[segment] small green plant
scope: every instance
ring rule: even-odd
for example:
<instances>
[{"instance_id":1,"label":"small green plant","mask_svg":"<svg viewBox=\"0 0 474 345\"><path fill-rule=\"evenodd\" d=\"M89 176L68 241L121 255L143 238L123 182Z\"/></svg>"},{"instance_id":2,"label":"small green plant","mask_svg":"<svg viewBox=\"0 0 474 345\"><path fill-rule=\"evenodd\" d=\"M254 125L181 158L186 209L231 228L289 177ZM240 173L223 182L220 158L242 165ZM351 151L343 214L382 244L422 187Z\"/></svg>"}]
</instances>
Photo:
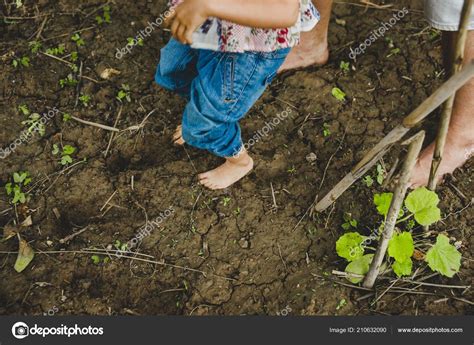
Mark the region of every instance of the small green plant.
<instances>
[{"instance_id":1,"label":"small green plant","mask_svg":"<svg viewBox=\"0 0 474 345\"><path fill-rule=\"evenodd\" d=\"M72 118L72 116L68 113L64 113L63 116L63 122L67 122L71 120Z\"/></svg>"},{"instance_id":2,"label":"small green plant","mask_svg":"<svg viewBox=\"0 0 474 345\"><path fill-rule=\"evenodd\" d=\"M104 24L105 23L109 24L112 22L111 19L111 15L110 13L111 9L109 5L107 5L103 7L103 13L101 17L101 15L97 15L95 18L96 22L100 25Z\"/></svg>"},{"instance_id":3,"label":"small green plant","mask_svg":"<svg viewBox=\"0 0 474 345\"><path fill-rule=\"evenodd\" d=\"M60 85L62 89L63 88L67 86L71 86L73 87L77 85L78 84L78 80L75 79L73 75L74 74L69 74L66 78L58 80Z\"/></svg>"},{"instance_id":4,"label":"small green plant","mask_svg":"<svg viewBox=\"0 0 474 345\"><path fill-rule=\"evenodd\" d=\"M396 232L389 241L387 253L387 263L391 265L393 271L397 277L410 276L414 267L412 259L415 253L415 249L419 251L410 231L402 230L404 227L410 229L414 228L414 223L424 226L432 225L441 219L441 212L438 207L439 201L437 194L423 187L410 192L404 201L405 211L398 215ZM336 243L336 251L338 255L348 261L345 271L350 274L348 278L354 284L361 282L364 275L368 272L374 253L366 253L366 249L374 249L368 247L367 243L378 240L377 236L366 237L356 232L349 232L340 237ZM432 270L451 278L460 269L461 255L454 245L449 244L449 238L441 234L437 238L436 243L428 250L424 259ZM384 217L384 221L379 229L383 229L393 197L392 193L374 194L374 202L378 213ZM349 223L347 229L354 227Z\"/></svg>"},{"instance_id":5,"label":"small green plant","mask_svg":"<svg viewBox=\"0 0 474 345\"><path fill-rule=\"evenodd\" d=\"M84 107L88 107L90 103L91 99L92 98L88 95L83 94L78 98L80 102L81 102Z\"/></svg>"},{"instance_id":6,"label":"small green plant","mask_svg":"<svg viewBox=\"0 0 474 345\"><path fill-rule=\"evenodd\" d=\"M35 54L39 52L42 47L42 46L41 42L36 41L33 41L29 42L29 45L31 53Z\"/></svg>"},{"instance_id":7,"label":"small green plant","mask_svg":"<svg viewBox=\"0 0 474 345\"><path fill-rule=\"evenodd\" d=\"M381 164L377 164L377 174L376 179L378 184L381 185L384 183L385 178L387 174L386 170L385 169Z\"/></svg>"},{"instance_id":8,"label":"small green plant","mask_svg":"<svg viewBox=\"0 0 474 345\"><path fill-rule=\"evenodd\" d=\"M330 130L330 125L326 123L324 123L323 126L323 135L324 137L328 137L332 134Z\"/></svg>"},{"instance_id":9,"label":"small green plant","mask_svg":"<svg viewBox=\"0 0 474 345\"><path fill-rule=\"evenodd\" d=\"M60 44L56 47L48 48L46 51L47 54L55 56L59 56L64 54L66 50L65 44Z\"/></svg>"},{"instance_id":10,"label":"small green plant","mask_svg":"<svg viewBox=\"0 0 474 345\"><path fill-rule=\"evenodd\" d=\"M362 180L365 185L369 188L373 186L374 182L373 178L369 175L366 176L362 179L364 180Z\"/></svg>"},{"instance_id":11,"label":"small green plant","mask_svg":"<svg viewBox=\"0 0 474 345\"><path fill-rule=\"evenodd\" d=\"M386 41L390 50L390 54L387 55L387 58L390 58L391 56L399 54L401 50L395 46L393 39L387 36Z\"/></svg>"},{"instance_id":12,"label":"small green plant","mask_svg":"<svg viewBox=\"0 0 474 345\"><path fill-rule=\"evenodd\" d=\"M350 70L350 64L349 62L341 61L340 65L340 69L345 73L348 73Z\"/></svg>"},{"instance_id":13,"label":"small green plant","mask_svg":"<svg viewBox=\"0 0 474 345\"><path fill-rule=\"evenodd\" d=\"M75 42L78 48L79 47L83 46L85 45L85 41L82 39L79 33L74 34L71 38L71 40Z\"/></svg>"},{"instance_id":14,"label":"small green plant","mask_svg":"<svg viewBox=\"0 0 474 345\"><path fill-rule=\"evenodd\" d=\"M13 182L10 182L5 185L6 192L8 196L12 197L11 202L13 204L19 204L17 203L23 204L27 202L28 196L24 189L26 186L30 184L32 180L28 172L15 172L13 175Z\"/></svg>"},{"instance_id":15,"label":"small green plant","mask_svg":"<svg viewBox=\"0 0 474 345\"><path fill-rule=\"evenodd\" d=\"M123 100L128 100L126 101L131 102L130 88L128 84L122 84L121 89L118 93L116 99L121 102L123 102Z\"/></svg>"},{"instance_id":16,"label":"small green plant","mask_svg":"<svg viewBox=\"0 0 474 345\"><path fill-rule=\"evenodd\" d=\"M139 37L138 39L135 39L131 37L127 38L127 43L132 46L136 46L134 45L140 46L144 46L144 42L143 38Z\"/></svg>"},{"instance_id":17,"label":"small green plant","mask_svg":"<svg viewBox=\"0 0 474 345\"><path fill-rule=\"evenodd\" d=\"M102 262L104 263L102 264L106 264L111 260L109 259L111 258L107 257L102 258L101 256L97 255L92 255L91 258L92 262L96 265L98 265Z\"/></svg>"},{"instance_id":18,"label":"small green plant","mask_svg":"<svg viewBox=\"0 0 474 345\"><path fill-rule=\"evenodd\" d=\"M337 312L338 311L340 310L347 305L347 300L345 299L341 299L336 307Z\"/></svg>"},{"instance_id":19,"label":"small green plant","mask_svg":"<svg viewBox=\"0 0 474 345\"><path fill-rule=\"evenodd\" d=\"M292 168L291 168L286 171L290 174L294 174L298 171L297 170L293 165Z\"/></svg>"},{"instance_id":20,"label":"small green plant","mask_svg":"<svg viewBox=\"0 0 474 345\"><path fill-rule=\"evenodd\" d=\"M78 53L77 51L73 51L72 53L71 51L70 59L72 62L76 62L78 59Z\"/></svg>"},{"instance_id":21,"label":"small green plant","mask_svg":"<svg viewBox=\"0 0 474 345\"><path fill-rule=\"evenodd\" d=\"M128 250L128 245L127 243L123 243L119 240L116 240L114 243L114 247L119 251L124 252Z\"/></svg>"},{"instance_id":22,"label":"small green plant","mask_svg":"<svg viewBox=\"0 0 474 345\"><path fill-rule=\"evenodd\" d=\"M28 133L33 133L33 131L37 131L40 135L40 136L44 136L46 132L46 128L45 124L41 121L41 115L37 113L33 113L31 114L30 114L27 120L21 122L22 124L23 125L28 127L27 129Z\"/></svg>"},{"instance_id":23,"label":"small green plant","mask_svg":"<svg viewBox=\"0 0 474 345\"><path fill-rule=\"evenodd\" d=\"M222 202L224 206L225 207L226 207L230 204L231 200L231 198L229 197L224 197L222 201Z\"/></svg>"},{"instance_id":24,"label":"small green plant","mask_svg":"<svg viewBox=\"0 0 474 345\"><path fill-rule=\"evenodd\" d=\"M27 68L31 66L29 57L25 56L22 57L17 59L13 59L12 64L15 68L17 68L21 66Z\"/></svg>"},{"instance_id":25,"label":"small green plant","mask_svg":"<svg viewBox=\"0 0 474 345\"><path fill-rule=\"evenodd\" d=\"M23 104L18 107L18 108L21 113L25 116L29 116L30 115L30 111L27 105Z\"/></svg>"},{"instance_id":26,"label":"small green plant","mask_svg":"<svg viewBox=\"0 0 474 345\"><path fill-rule=\"evenodd\" d=\"M76 150L77 149L70 145L65 145L61 150L57 144L54 144L53 147L52 154L56 156L60 155L60 161L61 165L66 166L72 163L73 163L73 158L71 157L75 152Z\"/></svg>"},{"instance_id":27,"label":"small green plant","mask_svg":"<svg viewBox=\"0 0 474 345\"><path fill-rule=\"evenodd\" d=\"M346 101L346 93L343 92L340 88L336 87L335 86L332 90L332 94L337 100L342 102Z\"/></svg>"},{"instance_id":28,"label":"small green plant","mask_svg":"<svg viewBox=\"0 0 474 345\"><path fill-rule=\"evenodd\" d=\"M352 218L352 215L353 214L345 212L343 217L345 222L345 223L342 224L342 228L347 231L348 230L351 228L357 229L358 225L358 221Z\"/></svg>"}]
</instances>

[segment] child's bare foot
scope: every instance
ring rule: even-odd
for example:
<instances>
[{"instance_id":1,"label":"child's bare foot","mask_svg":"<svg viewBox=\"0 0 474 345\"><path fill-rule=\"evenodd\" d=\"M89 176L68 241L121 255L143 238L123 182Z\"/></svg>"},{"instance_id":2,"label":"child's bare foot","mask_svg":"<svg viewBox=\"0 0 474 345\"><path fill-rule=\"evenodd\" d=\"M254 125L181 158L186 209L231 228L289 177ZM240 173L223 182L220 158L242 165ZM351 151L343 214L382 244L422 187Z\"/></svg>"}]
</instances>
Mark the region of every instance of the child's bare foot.
<instances>
[{"instance_id":1,"label":"child's bare foot","mask_svg":"<svg viewBox=\"0 0 474 345\"><path fill-rule=\"evenodd\" d=\"M224 164L215 169L199 175L200 183L206 187L212 190L224 189L232 185L247 175L253 168L254 163L252 158L248 154L247 152L243 152L237 158L227 158Z\"/></svg>"},{"instance_id":2,"label":"child's bare foot","mask_svg":"<svg viewBox=\"0 0 474 345\"><path fill-rule=\"evenodd\" d=\"M185 144L184 138L183 140L182 136L182 125L179 125L176 129L174 134L173 137L173 144L181 146Z\"/></svg>"}]
</instances>

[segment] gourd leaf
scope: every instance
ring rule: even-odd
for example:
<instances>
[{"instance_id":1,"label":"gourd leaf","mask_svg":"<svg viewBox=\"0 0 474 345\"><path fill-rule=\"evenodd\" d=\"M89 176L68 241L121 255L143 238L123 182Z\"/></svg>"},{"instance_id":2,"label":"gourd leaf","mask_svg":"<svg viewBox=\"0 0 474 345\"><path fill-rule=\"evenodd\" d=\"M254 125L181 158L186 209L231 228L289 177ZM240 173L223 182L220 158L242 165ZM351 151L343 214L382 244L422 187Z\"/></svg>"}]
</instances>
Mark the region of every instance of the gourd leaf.
<instances>
[{"instance_id":1,"label":"gourd leaf","mask_svg":"<svg viewBox=\"0 0 474 345\"><path fill-rule=\"evenodd\" d=\"M439 198L435 192L431 191L424 187L415 190L408 195L405 201L405 205L410 212L414 214L414 218L420 225L424 226L428 226L440 220L441 218L441 211L437 206L439 203Z\"/></svg>"},{"instance_id":2,"label":"gourd leaf","mask_svg":"<svg viewBox=\"0 0 474 345\"><path fill-rule=\"evenodd\" d=\"M437 237L436 244L427 252L425 260L433 271L439 272L443 275L451 278L459 271L461 263L461 255L454 245L451 245L447 236L440 234Z\"/></svg>"},{"instance_id":3,"label":"gourd leaf","mask_svg":"<svg viewBox=\"0 0 474 345\"><path fill-rule=\"evenodd\" d=\"M392 201L393 195L393 193L383 193L381 194L375 194L374 197L374 204L375 204L380 215L386 217L388 213Z\"/></svg>"},{"instance_id":4,"label":"gourd leaf","mask_svg":"<svg viewBox=\"0 0 474 345\"><path fill-rule=\"evenodd\" d=\"M411 233L407 232L403 232L400 234L395 234L389 242L388 248L388 252L389 256L394 258L397 262L404 262L412 256L414 252L414 244L413 239Z\"/></svg>"},{"instance_id":5,"label":"gourd leaf","mask_svg":"<svg viewBox=\"0 0 474 345\"><path fill-rule=\"evenodd\" d=\"M344 258L349 261L353 261L362 257L364 253L364 249L362 245L365 239L365 237L356 232L347 233L340 237L336 243L336 251L339 256Z\"/></svg>"},{"instance_id":6,"label":"gourd leaf","mask_svg":"<svg viewBox=\"0 0 474 345\"><path fill-rule=\"evenodd\" d=\"M367 254L349 263L346 267L345 272L360 275L365 275L369 271L370 265L373 259L374 254ZM347 279L354 284L356 284L362 281L364 277L348 277Z\"/></svg>"},{"instance_id":7,"label":"gourd leaf","mask_svg":"<svg viewBox=\"0 0 474 345\"><path fill-rule=\"evenodd\" d=\"M395 261L392 265L393 270L397 276L398 277L406 276L411 275L413 262L412 262L411 258L408 258L404 261Z\"/></svg>"}]
</instances>

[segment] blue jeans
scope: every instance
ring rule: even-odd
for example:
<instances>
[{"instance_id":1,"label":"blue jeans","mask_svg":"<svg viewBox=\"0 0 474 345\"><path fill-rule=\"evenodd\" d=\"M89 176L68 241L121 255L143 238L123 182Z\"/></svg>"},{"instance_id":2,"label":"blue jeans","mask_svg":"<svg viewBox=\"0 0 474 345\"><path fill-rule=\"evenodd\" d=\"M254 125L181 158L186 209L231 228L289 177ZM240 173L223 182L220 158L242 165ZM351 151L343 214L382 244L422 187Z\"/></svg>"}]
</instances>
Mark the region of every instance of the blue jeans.
<instances>
[{"instance_id":1,"label":"blue jeans","mask_svg":"<svg viewBox=\"0 0 474 345\"><path fill-rule=\"evenodd\" d=\"M183 138L189 145L209 151L218 157L231 157L239 153L243 146L240 127L238 121L242 119L260 97L276 75L279 68L283 63L290 49L283 49L268 53L257 52L237 53L232 53L195 49L171 39L167 45L161 50L161 56L155 78L156 82L166 89L176 92L187 99L188 103L184 111L182 123L183 129Z\"/></svg>"}]
</instances>

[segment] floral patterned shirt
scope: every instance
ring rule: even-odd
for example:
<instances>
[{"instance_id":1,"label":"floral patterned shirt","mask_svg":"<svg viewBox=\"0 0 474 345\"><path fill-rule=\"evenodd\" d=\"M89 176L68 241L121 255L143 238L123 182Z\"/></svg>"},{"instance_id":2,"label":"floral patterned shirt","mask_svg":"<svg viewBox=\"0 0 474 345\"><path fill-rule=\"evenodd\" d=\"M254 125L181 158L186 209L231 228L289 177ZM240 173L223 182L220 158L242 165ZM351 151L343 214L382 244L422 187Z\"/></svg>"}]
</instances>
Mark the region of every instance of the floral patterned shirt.
<instances>
[{"instance_id":1,"label":"floral patterned shirt","mask_svg":"<svg viewBox=\"0 0 474 345\"><path fill-rule=\"evenodd\" d=\"M247 51L270 52L285 48L293 47L299 44L301 32L312 30L320 20L320 15L311 0L300 0L300 17L296 24L290 28L272 29L253 28L240 25L227 21L216 18L208 18L204 24L193 34L193 41L192 48L199 49L204 49L227 52L243 52ZM169 5L173 7L178 5L185 0L171 0Z\"/></svg>"}]
</instances>

